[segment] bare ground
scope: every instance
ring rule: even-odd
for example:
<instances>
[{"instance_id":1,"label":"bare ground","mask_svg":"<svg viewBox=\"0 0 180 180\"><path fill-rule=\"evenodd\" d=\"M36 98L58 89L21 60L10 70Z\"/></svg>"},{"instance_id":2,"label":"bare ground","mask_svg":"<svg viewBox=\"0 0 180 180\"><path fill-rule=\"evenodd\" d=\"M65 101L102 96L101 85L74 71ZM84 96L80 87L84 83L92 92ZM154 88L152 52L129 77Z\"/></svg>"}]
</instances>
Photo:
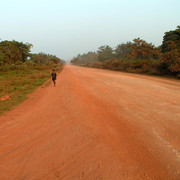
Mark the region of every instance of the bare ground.
<instances>
[{"instance_id":1,"label":"bare ground","mask_svg":"<svg viewBox=\"0 0 180 180\"><path fill-rule=\"evenodd\" d=\"M50 86L39 89L29 96L29 99L24 102L13 110L0 117L0 180L11 180L36 179L41 180L68 179L88 179L92 180L99 179L111 180L128 179L138 179L166 180L180 179L180 82L176 80L170 80L146 76L129 74L117 72L72 66L68 65L64 69L58 76L57 87Z\"/></svg>"}]
</instances>

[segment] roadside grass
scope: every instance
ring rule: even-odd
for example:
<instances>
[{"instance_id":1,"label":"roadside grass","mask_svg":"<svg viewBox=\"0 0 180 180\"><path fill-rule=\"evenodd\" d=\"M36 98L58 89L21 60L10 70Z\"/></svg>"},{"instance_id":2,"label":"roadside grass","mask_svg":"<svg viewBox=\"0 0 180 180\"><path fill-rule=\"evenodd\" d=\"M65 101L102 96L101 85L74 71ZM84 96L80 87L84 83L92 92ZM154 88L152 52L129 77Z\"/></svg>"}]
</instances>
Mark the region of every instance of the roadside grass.
<instances>
[{"instance_id":1,"label":"roadside grass","mask_svg":"<svg viewBox=\"0 0 180 180\"><path fill-rule=\"evenodd\" d=\"M27 99L27 95L32 92L38 87L42 85L46 82L45 87L46 87L50 84L50 80L46 81L50 78L51 71L52 67L46 66L42 66L38 65L38 66L29 67L24 69L19 69L9 70L5 72L0 72L0 115L2 115L5 111L9 111L14 107L22 102L26 99ZM56 69L58 73L59 72L63 69L61 65L56 65Z\"/></svg>"}]
</instances>

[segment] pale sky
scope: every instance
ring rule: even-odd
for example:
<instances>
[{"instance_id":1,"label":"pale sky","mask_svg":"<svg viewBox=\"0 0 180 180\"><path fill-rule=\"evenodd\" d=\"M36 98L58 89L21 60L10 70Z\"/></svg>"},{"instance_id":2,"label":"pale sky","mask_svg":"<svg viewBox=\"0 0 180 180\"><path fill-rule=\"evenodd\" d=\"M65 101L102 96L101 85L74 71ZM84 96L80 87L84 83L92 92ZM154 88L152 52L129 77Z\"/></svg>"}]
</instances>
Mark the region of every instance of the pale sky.
<instances>
[{"instance_id":1,"label":"pale sky","mask_svg":"<svg viewBox=\"0 0 180 180\"><path fill-rule=\"evenodd\" d=\"M175 29L180 23L180 0L0 0L0 40L16 40L33 44L32 52L35 53L42 52L52 54L65 60L69 60L78 54L86 53L89 51L95 51L102 45L109 45L114 48L119 44L127 42L139 37L144 40L157 46L162 43L164 32Z\"/></svg>"}]
</instances>

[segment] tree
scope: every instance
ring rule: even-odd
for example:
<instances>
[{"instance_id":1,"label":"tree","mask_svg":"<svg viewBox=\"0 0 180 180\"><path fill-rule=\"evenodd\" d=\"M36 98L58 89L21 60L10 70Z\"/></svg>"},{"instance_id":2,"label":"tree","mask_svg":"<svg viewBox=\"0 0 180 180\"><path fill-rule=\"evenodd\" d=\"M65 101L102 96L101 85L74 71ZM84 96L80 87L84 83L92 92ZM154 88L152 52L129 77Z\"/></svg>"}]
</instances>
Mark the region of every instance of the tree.
<instances>
[{"instance_id":1,"label":"tree","mask_svg":"<svg viewBox=\"0 0 180 180\"><path fill-rule=\"evenodd\" d=\"M177 47L176 43L172 41L168 41L166 48L166 52L163 55L161 61L162 61L162 65L164 65L169 71L174 73L177 74L175 73L180 73L180 54Z\"/></svg>"},{"instance_id":2,"label":"tree","mask_svg":"<svg viewBox=\"0 0 180 180\"><path fill-rule=\"evenodd\" d=\"M159 59L160 55L159 49L155 47L155 46L150 43L148 43L145 41L139 38L132 40L135 42L133 43L128 44L128 46L130 49L131 50L130 53L126 55L128 58L143 59L147 59L145 60L152 59Z\"/></svg>"},{"instance_id":3,"label":"tree","mask_svg":"<svg viewBox=\"0 0 180 180\"><path fill-rule=\"evenodd\" d=\"M178 26L176 27L178 28L173 31L166 32L163 38L163 42L161 48L162 49L161 52L163 53L161 61L161 66L165 69L176 74L180 73L180 26Z\"/></svg>"},{"instance_id":4,"label":"tree","mask_svg":"<svg viewBox=\"0 0 180 180\"><path fill-rule=\"evenodd\" d=\"M99 47L98 51L97 54L98 52L98 57L99 61L103 61L111 59L115 58L114 57L113 51L111 47L106 45L107 46L103 46Z\"/></svg>"},{"instance_id":5,"label":"tree","mask_svg":"<svg viewBox=\"0 0 180 180\"><path fill-rule=\"evenodd\" d=\"M4 41L0 42L0 55L1 63L5 63L10 64L14 63L18 61L21 61L22 59L22 55L19 48L14 44L10 41Z\"/></svg>"},{"instance_id":6,"label":"tree","mask_svg":"<svg viewBox=\"0 0 180 180\"><path fill-rule=\"evenodd\" d=\"M116 48L114 52L115 52L116 59L117 58L122 58L126 57L126 55L131 53L131 49L128 47L133 43L129 42L125 43L127 44L119 44Z\"/></svg>"},{"instance_id":7,"label":"tree","mask_svg":"<svg viewBox=\"0 0 180 180\"><path fill-rule=\"evenodd\" d=\"M178 28L173 31L165 32L165 35L164 35L162 44L161 49L162 49L161 52L164 53L168 52L170 51L169 46L170 43L171 45L171 42L175 42L174 43L176 47L176 48L179 52L180 54L180 26L178 26L176 27Z\"/></svg>"},{"instance_id":8,"label":"tree","mask_svg":"<svg viewBox=\"0 0 180 180\"><path fill-rule=\"evenodd\" d=\"M31 56L30 50L33 46L33 45L29 43L24 44L24 43L13 40L12 43L19 48L20 51L22 55L22 61L25 62L29 56L30 58Z\"/></svg>"},{"instance_id":9,"label":"tree","mask_svg":"<svg viewBox=\"0 0 180 180\"><path fill-rule=\"evenodd\" d=\"M30 51L30 47L31 49L32 45L28 43L24 44L22 42L12 41L3 41L1 42L0 43L0 59L1 63L6 63L10 64L15 63L18 61L23 61L24 63L27 59L27 58L31 56Z\"/></svg>"},{"instance_id":10,"label":"tree","mask_svg":"<svg viewBox=\"0 0 180 180\"><path fill-rule=\"evenodd\" d=\"M87 54L83 54L83 55L78 54L77 57L73 58L73 60L71 60L72 65L73 64L80 65L86 65L86 64L94 62L98 60L98 55L94 52L88 52Z\"/></svg>"},{"instance_id":11,"label":"tree","mask_svg":"<svg viewBox=\"0 0 180 180\"><path fill-rule=\"evenodd\" d=\"M61 62L61 60L55 56L53 55L46 54L41 52L42 53L36 54L32 54L32 58L31 58L33 62L40 64L44 64L48 62L53 62L51 63L57 64Z\"/></svg>"}]
</instances>

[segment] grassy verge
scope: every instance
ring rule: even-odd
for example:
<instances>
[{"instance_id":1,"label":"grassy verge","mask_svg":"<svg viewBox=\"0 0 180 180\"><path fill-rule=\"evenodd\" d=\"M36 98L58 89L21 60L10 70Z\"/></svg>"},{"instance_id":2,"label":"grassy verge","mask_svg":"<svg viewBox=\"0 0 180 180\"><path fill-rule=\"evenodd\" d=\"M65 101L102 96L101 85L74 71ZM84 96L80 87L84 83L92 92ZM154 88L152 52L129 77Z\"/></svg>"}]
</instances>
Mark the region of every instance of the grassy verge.
<instances>
[{"instance_id":1,"label":"grassy verge","mask_svg":"<svg viewBox=\"0 0 180 180\"><path fill-rule=\"evenodd\" d=\"M44 65L32 65L34 66L23 67L23 68L19 67L14 69L9 70L5 72L0 72L0 115L2 115L4 111L8 111L12 109L15 106L19 104L26 99L27 99L27 94L31 93L33 91L38 87L42 85L50 78L51 70L55 66L51 67ZM61 65L56 65L55 69L59 72L63 69ZM48 81L45 86L48 86Z\"/></svg>"}]
</instances>

